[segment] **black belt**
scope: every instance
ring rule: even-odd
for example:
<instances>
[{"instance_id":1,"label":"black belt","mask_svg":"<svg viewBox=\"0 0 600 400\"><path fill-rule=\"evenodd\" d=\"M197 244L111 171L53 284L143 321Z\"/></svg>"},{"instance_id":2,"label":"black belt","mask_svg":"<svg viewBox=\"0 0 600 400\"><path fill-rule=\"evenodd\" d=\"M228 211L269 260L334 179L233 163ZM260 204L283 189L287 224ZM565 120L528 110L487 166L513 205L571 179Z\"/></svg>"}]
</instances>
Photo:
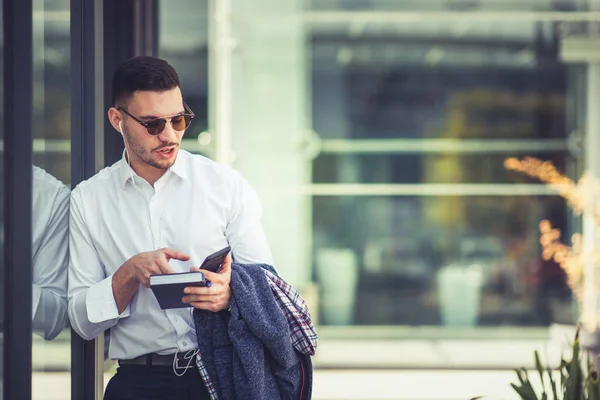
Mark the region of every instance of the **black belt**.
<instances>
[{"instance_id":1,"label":"black belt","mask_svg":"<svg viewBox=\"0 0 600 400\"><path fill-rule=\"evenodd\" d=\"M189 358L185 359L186 352L177 353L177 358L174 362L175 354L170 354L164 355L153 353L141 356L131 359L124 359L118 360L119 365L135 365L158 366L175 366L175 369L185 370L191 367L195 367L195 357L191 361Z\"/></svg>"}]
</instances>

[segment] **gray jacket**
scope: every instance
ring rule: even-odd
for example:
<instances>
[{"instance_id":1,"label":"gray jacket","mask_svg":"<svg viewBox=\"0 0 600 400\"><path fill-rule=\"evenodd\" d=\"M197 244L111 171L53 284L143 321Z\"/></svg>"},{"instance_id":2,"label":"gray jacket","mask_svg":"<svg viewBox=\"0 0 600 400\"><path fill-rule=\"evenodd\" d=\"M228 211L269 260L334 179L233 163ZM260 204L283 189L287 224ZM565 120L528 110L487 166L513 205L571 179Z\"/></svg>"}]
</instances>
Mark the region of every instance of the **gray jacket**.
<instances>
[{"instance_id":1,"label":"gray jacket","mask_svg":"<svg viewBox=\"0 0 600 400\"><path fill-rule=\"evenodd\" d=\"M312 366L310 356L314 354L317 339L307 310L300 296L276 275L272 267L265 265L232 264L231 288L232 292L231 312L223 311L216 313L194 309L194 319L199 348L198 368L213 399L247 399L251 400L310 399L312 391ZM282 288L287 293L292 292L296 294L283 302L274 295L273 285L277 285L279 293ZM285 309L292 303L300 303L293 313ZM295 318L292 314L301 316Z\"/></svg>"}]
</instances>

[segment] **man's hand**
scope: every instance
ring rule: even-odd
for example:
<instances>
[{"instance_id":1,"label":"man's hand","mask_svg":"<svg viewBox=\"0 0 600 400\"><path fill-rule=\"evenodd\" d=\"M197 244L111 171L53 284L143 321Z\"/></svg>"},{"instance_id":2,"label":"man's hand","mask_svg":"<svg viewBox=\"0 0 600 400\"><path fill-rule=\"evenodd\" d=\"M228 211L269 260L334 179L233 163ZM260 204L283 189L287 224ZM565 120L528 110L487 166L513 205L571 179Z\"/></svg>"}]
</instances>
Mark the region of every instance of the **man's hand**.
<instances>
[{"instance_id":1,"label":"man's hand","mask_svg":"<svg viewBox=\"0 0 600 400\"><path fill-rule=\"evenodd\" d=\"M187 261L191 257L170 248L164 248L162 249L150 252L141 253L133 257L126 262L123 267L127 268L134 278L140 283L147 287L150 287L150 275L157 274L162 274L175 273L168 263L172 259Z\"/></svg>"},{"instance_id":2,"label":"man's hand","mask_svg":"<svg viewBox=\"0 0 600 400\"><path fill-rule=\"evenodd\" d=\"M217 312L229 308L231 301L231 291L230 287L231 275L231 265L232 261L230 253L226 258L220 272L216 273L195 267L190 268L192 272L201 271L207 280L211 282L211 287L187 287L184 291L186 294L181 301L188 303L197 308Z\"/></svg>"},{"instance_id":3,"label":"man's hand","mask_svg":"<svg viewBox=\"0 0 600 400\"><path fill-rule=\"evenodd\" d=\"M164 248L156 251L141 253L131 258L120 267L113 276L112 280L113 294L120 315L125 310L137 290L140 283L149 288L149 279L151 274L165 274L174 272L168 263L169 260L174 259L185 261L189 260L189 256L169 248Z\"/></svg>"}]
</instances>

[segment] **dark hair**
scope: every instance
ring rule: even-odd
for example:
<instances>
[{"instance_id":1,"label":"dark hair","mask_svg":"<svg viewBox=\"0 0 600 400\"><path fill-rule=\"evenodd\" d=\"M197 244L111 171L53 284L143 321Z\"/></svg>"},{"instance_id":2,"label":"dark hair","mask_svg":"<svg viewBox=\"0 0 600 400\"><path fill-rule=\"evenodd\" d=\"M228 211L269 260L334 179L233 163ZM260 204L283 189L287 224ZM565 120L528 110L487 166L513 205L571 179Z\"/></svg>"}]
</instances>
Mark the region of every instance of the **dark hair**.
<instances>
[{"instance_id":1,"label":"dark hair","mask_svg":"<svg viewBox=\"0 0 600 400\"><path fill-rule=\"evenodd\" d=\"M112 102L114 106L123 106L133 95L137 91L147 91L162 92L173 89L180 86L179 76L173 67L164 60L155 57L145 56L137 56L124 62L118 67L113 76L112 87Z\"/></svg>"}]
</instances>

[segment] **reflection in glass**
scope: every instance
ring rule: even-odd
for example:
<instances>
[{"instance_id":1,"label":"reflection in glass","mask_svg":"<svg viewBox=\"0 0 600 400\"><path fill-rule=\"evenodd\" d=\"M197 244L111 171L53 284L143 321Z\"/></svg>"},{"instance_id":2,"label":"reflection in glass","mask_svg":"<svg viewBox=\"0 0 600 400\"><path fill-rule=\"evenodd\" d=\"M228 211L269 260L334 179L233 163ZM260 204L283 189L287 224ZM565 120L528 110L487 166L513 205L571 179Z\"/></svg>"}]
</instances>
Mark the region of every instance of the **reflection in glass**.
<instances>
[{"instance_id":1,"label":"reflection in glass","mask_svg":"<svg viewBox=\"0 0 600 400\"><path fill-rule=\"evenodd\" d=\"M189 151L209 156L210 151L208 146L213 139L208 131L208 108L209 72L208 68L209 26L210 9L208 0L160 0L158 4L158 56L172 65L179 75L181 86L186 103L194 112L195 116L183 139L182 147ZM201 133L204 137L205 147L201 148L194 147L186 148L186 143L196 143Z\"/></svg>"},{"instance_id":2,"label":"reflection in glass","mask_svg":"<svg viewBox=\"0 0 600 400\"><path fill-rule=\"evenodd\" d=\"M4 152L0 152L0 225L1 229L0 234L0 287L4 287L4 192ZM0 47L3 51L0 51L0 78L3 82L0 86L0 140L4 141L4 52L4 33L3 0L0 0ZM3 362L4 356L3 345L0 349L0 400L3 400L3 381L4 377L3 370ZM0 337L3 337L4 315L4 296L2 292L0 295Z\"/></svg>"},{"instance_id":3,"label":"reflection in glass","mask_svg":"<svg viewBox=\"0 0 600 400\"><path fill-rule=\"evenodd\" d=\"M401 31L394 26L388 31L376 25L372 31L364 30L353 36L348 35L349 27L342 25L326 30L315 27L312 34L312 79L313 91L312 106L314 130L325 139L343 138L364 139L409 139L432 138L457 139L506 139L565 138L565 95L567 83L567 66L558 62L556 53L540 53L539 47L557 47L555 36L538 33L554 30L550 24L532 22L529 26L493 23L472 23L468 34L454 35L445 32L443 28L452 29L449 23L421 23L403 24Z\"/></svg>"},{"instance_id":4,"label":"reflection in glass","mask_svg":"<svg viewBox=\"0 0 600 400\"><path fill-rule=\"evenodd\" d=\"M355 275L356 284L339 291L341 295L352 289L356 300L346 323L361 325L451 325L471 307L470 324L494 326L545 326L553 322L572 322L571 295L559 265L541 260L538 231L538 222L547 217L558 227L565 228L566 215L564 201L556 196L536 197L523 196L513 197L452 196L418 197L365 197L356 198L318 197L314 199L314 243L317 275L327 270L326 266L336 265L336 272L345 267L343 275ZM341 304L331 308L324 298L321 312L322 323L336 324ZM341 287L340 279L332 281L319 279L319 285L327 287L331 303L339 299L330 292ZM472 301L465 306L469 293Z\"/></svg>"},{"instance_id":5,"label":"reflection in glass","mask_svg":"<svg viewBox=\"0 0 600 400\"><path fill-rule=\"evenodd\" d=\"M34 165L33 172L32 248L33 262L33 332L48 340L53 340L67 325L67 300L66 296L68 257L69 201L69 189L62 183L42 169Z\"/></svg>"},{"instance_id":6,"label":"reflection in glass","mask_svg":"<svg viewBox=\"0 0 600 400\"><path fill-rule=\"evenodd\" d=\"M476 12L487 11L569 11L587 10L589 0L555 0L551 1L529 0L479 0L475 1L445 0L430 0L424 1L416 0L306 0L307 9L318 11L389 11L439 11L472 11Z\"/></svg>"},{"instance_id":7,"label":"reflection in glass","mask_svg":"<svg viewBox=\"0 0 600 400\"><path fill-rule=\"evenodd\" d=\"M50 392L55 398L70 399L70 332L66 315L66 292L67 274L69 189L71 180L70 140L71 136L70 89L71 85L70 66L70 2L66 0L53 0L49 1L35 0L33 4L33 119L33 207L32 211L33 227L33 323L34 333L32 337L32 399L47 399Z\"/></svg>"},{"instance_id":8,"label":"reflection in glass","mask_svg":"<svg viewBox=\"0 0 600 400\"><path fill-rule=\"evenodd\" d=\"M415 184L423 183L432 184L494 184L539 183L537 181L509 171L504 168L504 160L514 154L480 153L456 154L440 152L436 154L322 154L313 161L313 183L318 183ZM550 161L562 171L566 170L568 155L564 152L546 152L542 153L530 152L526 155L536 157L545 161Z\"/></svg>"},{"instance_id":9,"label":"reflection in glass","mask_svg":"<svg viewBox=\"0 0 600 400\"><path fill-rule=\"evenodd\" d=\"M159 48L159 57L165 59L178 71L187 104L196 114L191 126L187 129L185 139L195 141L200 134L208 129L208 22L209 8L207 0L171 0L158 2L159 12L159 30L158 34Z\"/></svg>"},{"instance_id":10,"label":"reflection in glass","mask_svg":"<svg viewBox=\"0 0 600 400\"><path fill-rule=\"evenodd\" d=\"M555 322L573 322L572 298L560 266L540 259L538 222L547 217L565 232L572 232L574 221L568 217L564 202L556 196L534 196L539 187L528 186L522 196L514 195L512 184L538 183L507 171L502 164L507 156L535 155L553 162L562 170L572 174L581 165L572 139L578 122L573 114L573 98L577 97L582 68L562 62L558 53L560 33L555 23L499 16L497 20L436 20L424 13L422 18L400 23L370 20L361 24L348 20L334 24L314 20L311 24L311 113L313 130L319 135L321 152L313 161L313 223L314 269L321 291L321 323L340 325L546 326ZM404 11L450 10L460 2L465 8L456 11L486 11L492 17L495 10L578 10L584 3L576 1L548 2L490 0L473 2L358 0L350 2L331 1L311 2L313 10L362 11L396 11L399 19ZM336 304L348 291L352 292L343 321L329 316L344 305ZM325 264L344 268L345 283L327 276ZM343 196L332 196L342 192L340 183L350 191ZM395 195L407 187L411 188L404 196Z\"/></svg>"}]
</instances>

